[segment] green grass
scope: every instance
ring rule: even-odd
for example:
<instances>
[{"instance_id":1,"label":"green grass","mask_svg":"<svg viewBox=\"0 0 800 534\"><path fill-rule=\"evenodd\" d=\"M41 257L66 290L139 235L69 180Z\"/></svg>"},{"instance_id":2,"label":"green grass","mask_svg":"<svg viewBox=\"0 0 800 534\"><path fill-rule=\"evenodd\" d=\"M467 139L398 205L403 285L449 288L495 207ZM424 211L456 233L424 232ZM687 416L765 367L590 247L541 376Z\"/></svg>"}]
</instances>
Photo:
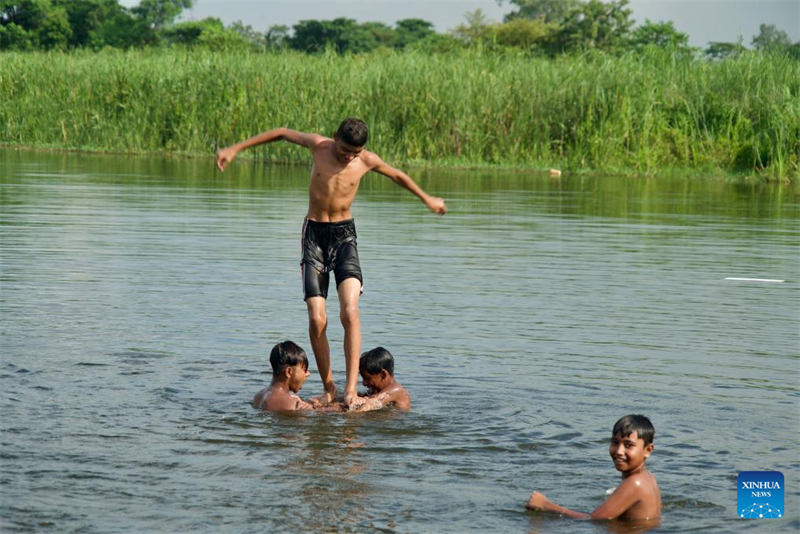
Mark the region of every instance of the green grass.
<instances>
[{"instance_id":1,"label":"green grass","mask_svg":"<svg viewBox=\"0 0 800 534\"><path fill-rule=\"evenodd\" d=\"M597 55L543 59L516 53L461 52L452 56L382 51L360 56L281 54L224 54L154 50L148 51L85 53L0 53L0 140L1 144L127 152L210 154L216 144L226 145L277 126L330 134L347 115L363 118L371 128L369 147L389 162L450 166L560 167L565 170L656 174L662 169L684 169L707 173L729 172L775 180L797 179L800 174L800 62L783 56L750 53L721 63L682 58L663 52L617 57ZM253 150L251 156L284 163L308 159L302 150L284 142Z\"/></svg>"}]
</instances>

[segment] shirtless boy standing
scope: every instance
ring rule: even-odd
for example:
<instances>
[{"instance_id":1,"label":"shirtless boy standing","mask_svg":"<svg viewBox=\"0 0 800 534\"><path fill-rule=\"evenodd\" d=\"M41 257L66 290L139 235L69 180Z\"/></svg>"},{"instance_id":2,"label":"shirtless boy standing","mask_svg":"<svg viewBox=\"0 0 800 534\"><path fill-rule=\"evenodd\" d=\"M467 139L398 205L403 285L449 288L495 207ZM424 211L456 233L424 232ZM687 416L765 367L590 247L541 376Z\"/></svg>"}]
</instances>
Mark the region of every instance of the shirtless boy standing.
<instances>
[{"instance_id":1,"label":"shirtless boy standing","mask_svg":"<svg viewBox=\"0 0 800 534\"><path fill-rule=\"evenodd\" d=\"M281 128L271 130L219 151L217 155L217 167L223 171L240 151L257 145L283 140L308 148L312 152L313 162L309 187L309 205L303 229L302 243L303 253L301 262L304 296L308 308L310 340L325 392L321 400L326 404L337 397L330 362L330 347L326 336L327 316L325 307L330 271L334 271L340 304L340 317L344 330L344 349L346 365L345 405L354 406L364 402L357 395L358 368L361 345L361 333L358 303L363 283L356 245L356 232L350 209L362 177L369 171L374 171L387 177L421 199L432 212L442 215L447 211L443 199L429 196L405 173L388 165L375 154L363 149L368 139L368 129L360 119L348 118L341 123L333 138Z\"/></svg>"},{"instance_id":2,"label":"shirtless boy standing","mask_svg":"<svg viewBox=\"0 0 800 534\"><path fill-rule=\"evenodd\" d=\"M642 415L627 415L618 420L613 429L609 452L615 467L622 475L622 481L605 502L590 514L574 511L558 505L552 502L539 492L533 492L525 508L553 512L574 518L598 520L621 519L641 521L657 521L661 514L661 499L659 490L655 477L646 469L646 461L653 451L654 429L649 419Z\"/></svg>"}]
</instances>

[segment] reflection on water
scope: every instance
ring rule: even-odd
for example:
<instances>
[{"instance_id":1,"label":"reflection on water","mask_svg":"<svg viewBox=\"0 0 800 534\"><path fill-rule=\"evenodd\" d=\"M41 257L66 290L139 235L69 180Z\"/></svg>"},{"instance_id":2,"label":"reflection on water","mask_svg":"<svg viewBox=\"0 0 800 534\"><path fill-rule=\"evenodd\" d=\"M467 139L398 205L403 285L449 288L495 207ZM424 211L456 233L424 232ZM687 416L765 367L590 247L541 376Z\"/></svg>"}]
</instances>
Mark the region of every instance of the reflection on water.
<instances>
[{"instance_id":1,"label":"reflection on water","mask_svg":"<svg viewBox=\"0 0 800 534\"><path fill-rule=\"evenodd\" d=\"M549 177L518 173L420 171L414 174L427 190L445 197L452 211L443 218L432 216L414 197L377 175L367 177L354 207L366 284L361 309L365 349L383 344L395 354L397 379L413 394L412 413L277 415L252 411L248 400L268 382L268 352L277 340L293 339L309 350L299 276L299 235L306 206L306 168L268 167L243 161L220 175L210 161L32 153L0 150L0 391L0 524L3 530L115 531L556 532L637 532L643 525L578 522L523 510L530 492L537 488L562 505L588 511L599 505L618 477L607 455L607 437L617 417L631 412L649 414L656 427L655 451L648 463L661 488L665 514L656 532L738 532L756 527L736 518L736 476L742 470L780 470L787 477L786 516L768 528L788 532L799 529L798 357L800 196L796 185L733 184L712 180ZM333 320L329 328L336 380L343 382L342 328ZM781 284L730 281L728 277L783 279ZM306 397L322 392L315 374L301 393Z\"/></svg>"}]
</instances>

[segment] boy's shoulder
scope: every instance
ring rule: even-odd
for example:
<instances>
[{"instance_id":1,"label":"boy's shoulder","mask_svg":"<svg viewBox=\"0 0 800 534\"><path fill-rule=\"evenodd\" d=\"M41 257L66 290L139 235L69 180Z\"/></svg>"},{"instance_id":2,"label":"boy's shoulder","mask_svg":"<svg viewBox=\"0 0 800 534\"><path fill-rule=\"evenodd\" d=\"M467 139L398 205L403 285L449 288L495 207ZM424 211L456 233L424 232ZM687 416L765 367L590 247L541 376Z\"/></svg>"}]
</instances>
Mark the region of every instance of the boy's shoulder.
<instances>
[{"instance_id":1,"label":"boy's shoulder","mask_svg":"<svg viewBox=\"0 0 800 534\"><path fill-rule=\"evenodd\" d=\"M254 407L269 411L293 411L297 409L299 398L289 394L279 389L271 388L267 388L254 396L253 405Z\"/></svg>"},{"instance_id":2,"label":"boy's shoulder","mask_svg":"<svg viewBox=\"0 0 800 534\"><path fill-rule=\"evenodd\" d=\"M399 383L395 382L395 383L383 390L381 393L386 395L389 401L394 403L399 408L404 411L408 411L410 408L410 396L407 390Z\"/></svg>"},{"instance_id":3,"label":"boy's shoulder","mask_svg":"<svg viewBox=\"0 0 800 534\"><path fill-rule=\"evenodd\" d=\"M657 489L657 484L655 476L647 470L646 470L633 474L623 479L617 490L622 489L635 493L650 493Z\"/></svg>"},{"instance_id":4,"label":"boy's shoulder","mask_svg":"<svg viewBox=\"0 0 800 534\"><path fill-rule=\"evenodd\" d=\"M313 150L328 147L335 142L333 139L320 134L312 133L308 135L312 145L308 147Z\"/></svg>"},{"instance_id":5,"label":"boy's shoulder","mask_svg":"<svg viewBox=\"0 0 800 534\"><path fill-rule=\"evenodd\" d=\"M364 164L371 168L376 167L384 161L376 154L368 150L364 149L359 156Z\"/></svg>"}]
</instances>

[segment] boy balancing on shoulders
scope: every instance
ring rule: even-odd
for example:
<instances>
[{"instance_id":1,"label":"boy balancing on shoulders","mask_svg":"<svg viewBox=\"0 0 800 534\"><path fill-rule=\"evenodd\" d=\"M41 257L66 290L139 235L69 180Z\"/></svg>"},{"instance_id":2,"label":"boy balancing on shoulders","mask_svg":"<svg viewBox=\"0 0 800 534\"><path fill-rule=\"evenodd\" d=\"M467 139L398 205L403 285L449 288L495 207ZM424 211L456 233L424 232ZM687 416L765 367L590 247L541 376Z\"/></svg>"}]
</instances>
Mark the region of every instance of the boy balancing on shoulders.
<instances>
[{"instance_id":1,"label":"boy balancing on shoulders","mask_svg":"<svg viewBox=\"0 0 800 534\"><path fill-rule=\"evenodd\" d=\"M609 452L615 467L622 475L622 481L605 502L590 514L573 511L551 502L542 493L534 492L525 508L559 513L566 516L579 519L606 520L618 518L632 520L655 520L661 516L661 500L655 477L646 469L646 460L653 451L654 428L647 417L640 415L628 415L618 420L613 429Z\"/></svg>"},{"instance_id":2,"label":"boy balancing on shoulders","mask_svg":"<svg viewBox=\"0 0 800 534\"><path fill-rule=\"evenodd\" d=\"M237 144L220 150L217 155L217 167L223 171L240 151L257 145L283 140L302 146L310 150L313 158L309 188L309 207L303 228L301 265L304 295L308 310L310 339L325 392L321 400L326 403L334 401L336 394L330 363L330 347L326 336L327 318L325 307L330 271L334 271L340 304L340 318L345 331L344 348L346 363L346 380L344 400L348 406L360 404L361 400L357 394L357 370L361 345L361 334L358 302L363 283L356 244L356 233L350 209L362 177L369 171L374 171L387 177L421 199L430 210L442 216L447 210L442 198L429 196L405 173L388 165L376 155L363 149L369 136L366 125L358 119L349 118L341 123L333 138L281 128L268 131Z\"/></svg>"},{"instance_id":3,"label":"boy balancing on shoulders","mask_svg":"<svg viewBox=\"0 0 800 534\"><path fill-rule=\"evenodd\" d=\"M359 370L363 380L363 385L368 388L369 392L364 402L355 408L358 411L378 410L386 406L393 405L403 411L409 411L411 406L409 393L394 379L394 361L392 355L382 347L378 347L362 354L359 363Z\"/></svg>"},{"instance_id":4,"label":"boy balancing on shoulders","mask_svg":"<svg viewBox=\"0 0 800 534\"><path fill-rule=\"evenodd\" d=\"M298 411L313 410L312 405L305 402L296 395L309 375L308 366L308 360L303 349L291 341L284 341L274 346L270 355L270 363L272 368L273 376L270 386L258 392L254 397L252 403L253 407L269 411Z\"/></svg>"}]
</instances>

